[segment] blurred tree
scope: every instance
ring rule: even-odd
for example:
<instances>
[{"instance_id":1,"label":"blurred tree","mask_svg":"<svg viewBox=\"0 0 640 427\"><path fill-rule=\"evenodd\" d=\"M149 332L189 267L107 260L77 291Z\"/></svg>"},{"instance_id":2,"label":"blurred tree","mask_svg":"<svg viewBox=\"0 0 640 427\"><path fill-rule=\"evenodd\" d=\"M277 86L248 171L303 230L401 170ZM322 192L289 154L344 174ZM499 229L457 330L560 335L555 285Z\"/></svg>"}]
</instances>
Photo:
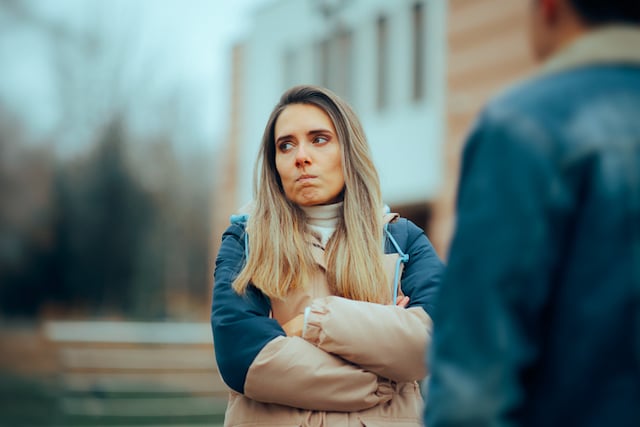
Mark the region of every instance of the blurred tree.
<instances>
[{"instance_id":1,"label":"blurred tree","mask_svg":"<svg viewBox=\"0 0 640 427\"><path fill-rule=\"evenodd\" d=\"M141 251L156 214L151 197L132 176L127 165L124 149L126 138L121 119L114 119L104 132L96 148L85 158L61 162L55 172L51 194L53 200L39 201L32 196L18 200L16 194L34 194L34 185L48 180L34 180L34 165L46 169L47 162L36 163L40 156L32 150L16 148L24 157L18 164L21 169L30 171L20 175L3 166L0 176L0 189L3 201L0 222L0 248L3 262L0 271L0 303L4 312L13 315L35 315L44 303L54 301L70 307L81 307L92 312L124 313L144 317L161 316L162 306L138 304L135 298L144 298L135 288L136 267L139 263L138 258L146 255ZM8 154L8 138L0 138L2 154ZM21 177L22 191L15 190ZM147 289L147 298L153 298L151 290ZM155 292L161 294L163 289L156 287Z\"/></svg>"},{"instance_id":2,"label":"blurred tree","mask_svg":"<svg viewBox=\"0 0 640 427\"><path fill-rule=\"evenodd\" d=\"M139 318L176 317L197 317L190 305L208 300L210 283L209 240L210 197L212 176L208 159L210 153L200 149L178 157L176 147L189 139L192 125L183 93L175 87L163 87L157 79L163 68L148 60L141 60L139 28L133 15L127 16L131 23L123 32L108 32L106 21L99 11L109 3L94 2L78 3L88 13L82 25L43 15L32 0L0 0L0 33L29 30L41 38L50 59L57 124L42 142L33 140L12 122L9 104L0 116L0 314L33 315L53 301L63 310L77 310L95 314L122 314ZM135 132L135 117L145 117L154 127Z\"/></svg>"},{"instance_id":3,"label":"blurred tree","mask_svg":"<svg viewBox=\"0 0 640 427\"><path fill-rule=\"evenodd\" d=\"M41 268L47 262L51 244L50 204L52 168L52 155L49 149L42 147L30 147L25 144L22 124L0 106L0 308L8 312L18 314L33 314L38 306L38 302L46 291L43 287L42 277L46 268Z\"/></svg>"},{"instance_id":4,"label":"blurred tree","mask_svg":"<svg viewBox=\"0 0 640 427\"><path fill-rule=\"evenodd\" d=\"M56 294L67 298L75 303L103 311L121 311L129 314L135 305L133 299L136 294L134 288L135 267L140 253L141 243L146 238L149 223L155 212L150 197L133 178L127 167L124 148L126 137L121 118L115 118L106 128L94 152L86 159L72 168L66 167L58 170L58 179L55 233L58 245L55 249L56 265L60 281ZM136 313L143 316L151 313Z\"/></svg>"}]
</instances>

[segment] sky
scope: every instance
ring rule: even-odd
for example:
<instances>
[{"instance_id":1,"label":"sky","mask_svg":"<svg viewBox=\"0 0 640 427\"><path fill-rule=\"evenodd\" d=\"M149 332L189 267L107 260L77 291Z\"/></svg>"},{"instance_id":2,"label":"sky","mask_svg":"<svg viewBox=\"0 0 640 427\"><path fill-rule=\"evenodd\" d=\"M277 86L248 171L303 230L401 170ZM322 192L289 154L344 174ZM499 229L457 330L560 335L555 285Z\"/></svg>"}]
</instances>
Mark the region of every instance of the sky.
<instances>
[{"instance_id":1,"label":"sky","mask_svg":"<svg viewBox=\"0 0 640 427\"><path fill-rule=\"evenodd\" d=\"M189 103L188 110L192 144L215 145L225 133L229 100L229 86L231 46L250 30L252 11L274 0L16 0L28 4L35 14L49 22L60 23L80 34L98 27L107 40L122 51L126 51L126 66L121 73L133 75L131 91L136 99L136 90L144 86L139 95L152 104L154 96L169 90L177 91ZM51 68L51 47L37 33L21 26L12 25L11 18L0 15L0 26L6 26L0 33L0 100L25 123L33 140L44 138L51 133L60 119L55 100L57 95ZM142 110L136 120L140 128L153 127L153 114L149 108L146 115Z\"/></svg>"}]
</instances>

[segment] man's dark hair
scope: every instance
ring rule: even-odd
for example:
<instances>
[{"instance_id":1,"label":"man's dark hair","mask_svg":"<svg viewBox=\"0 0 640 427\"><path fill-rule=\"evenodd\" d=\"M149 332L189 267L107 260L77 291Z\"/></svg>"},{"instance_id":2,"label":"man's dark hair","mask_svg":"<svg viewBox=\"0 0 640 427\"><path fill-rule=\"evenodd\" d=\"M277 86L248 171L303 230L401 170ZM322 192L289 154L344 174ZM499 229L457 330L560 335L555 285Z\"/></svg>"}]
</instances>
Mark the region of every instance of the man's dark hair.
<instances>
[{"instance_id":1,"label":"man's dark hair","mask_svg":"<svg viewBox=\"0 0 640 427\"><path fill-rule=\"evenodd\" d=\"M640 0L569 0L576 11L587 24L596 25L620 23L640 24Z\"/></svg>"}]
</instances>

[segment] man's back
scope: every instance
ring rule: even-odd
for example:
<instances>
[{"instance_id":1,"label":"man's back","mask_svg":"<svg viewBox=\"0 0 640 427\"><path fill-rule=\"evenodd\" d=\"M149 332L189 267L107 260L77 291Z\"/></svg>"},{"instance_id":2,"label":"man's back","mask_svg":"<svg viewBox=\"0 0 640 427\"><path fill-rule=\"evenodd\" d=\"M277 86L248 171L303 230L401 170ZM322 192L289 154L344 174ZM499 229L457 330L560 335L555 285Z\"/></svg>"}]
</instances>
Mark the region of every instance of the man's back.
<instances>
[{"instance_id":1,"label":"man's back","mask_svg":"<svg viewBox=\"0 0 640 427\"><path fill-rule=\"evenodd\" d=\"M542 77L492 105L486 114L504 114L540 134L528 140L531 150L543 150L550 161L548 180L539 184L548 186L548 199L539 201L544 204L550 241L548 247L548 288L540 290L547 294L539 319L539 356L523 378L528 395L523 410L524 418L533 425L608 425L615 419L617 425L640 425L640 65L611 64L582 67ZM523 227L535 225L523 223Z\"/></svg>"},{"instance_id":2,"label":"man's back","mask_svg":"<svg viewBox=\"0 0 640 427\"><path fill-rule=\"evenodd\" d=\"M458 199L458 219L445 279L441 288L434 323L433 359L425 423L431 427L446 425L640 426L640 51L617 47L621 59L601 61L587 56L578 64L570 62L516 88L489 104L479 119L465 147ZM608 41L614 51L617 39L627 31L604 31L586 43ZM640 43L639 31L632 36Z\"/></svg>"}]
</instances>

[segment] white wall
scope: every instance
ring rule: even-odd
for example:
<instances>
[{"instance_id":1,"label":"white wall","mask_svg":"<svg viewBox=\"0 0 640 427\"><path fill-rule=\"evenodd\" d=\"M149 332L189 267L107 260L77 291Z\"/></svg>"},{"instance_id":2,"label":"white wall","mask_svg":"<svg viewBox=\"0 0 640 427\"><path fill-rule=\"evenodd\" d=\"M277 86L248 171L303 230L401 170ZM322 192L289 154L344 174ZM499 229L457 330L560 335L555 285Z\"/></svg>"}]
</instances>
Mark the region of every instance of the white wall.
<instances>
[{"instance_id":1,"label":"white wall","mask_svg":"<svg viewBox=\"0 0 640 427\"><path fill-rule=\"evenodd\" d=\"M425 78L425 97L419 103L411 99L412 46L411 11L415 0L346 0L344 7L338 16L339 22L352 32L352 53L353 75L350 102L362 120L381 177L384 200L392 206L429 201L436 195L442 180L443 148L445 124L444 117L446 18L446 0L425 0ZM269 114L285 89L284 54L292 49L295 53L294 79L291 84L304 83L320 84L315 51L316 43L333 32L335 27L322 16L315 7L317 0L276 0L254 13L254 28L245 41L244 97L241 101L244 124L241 128L239 153L238 200L247 202L251 197L253 168L258 146ZM390 88L388 106L380 111L376 106L376 61L377 55L376 32L376 19L382 14L387 17L390 43L387 67Z\"/></svg>"}]
</instances>

